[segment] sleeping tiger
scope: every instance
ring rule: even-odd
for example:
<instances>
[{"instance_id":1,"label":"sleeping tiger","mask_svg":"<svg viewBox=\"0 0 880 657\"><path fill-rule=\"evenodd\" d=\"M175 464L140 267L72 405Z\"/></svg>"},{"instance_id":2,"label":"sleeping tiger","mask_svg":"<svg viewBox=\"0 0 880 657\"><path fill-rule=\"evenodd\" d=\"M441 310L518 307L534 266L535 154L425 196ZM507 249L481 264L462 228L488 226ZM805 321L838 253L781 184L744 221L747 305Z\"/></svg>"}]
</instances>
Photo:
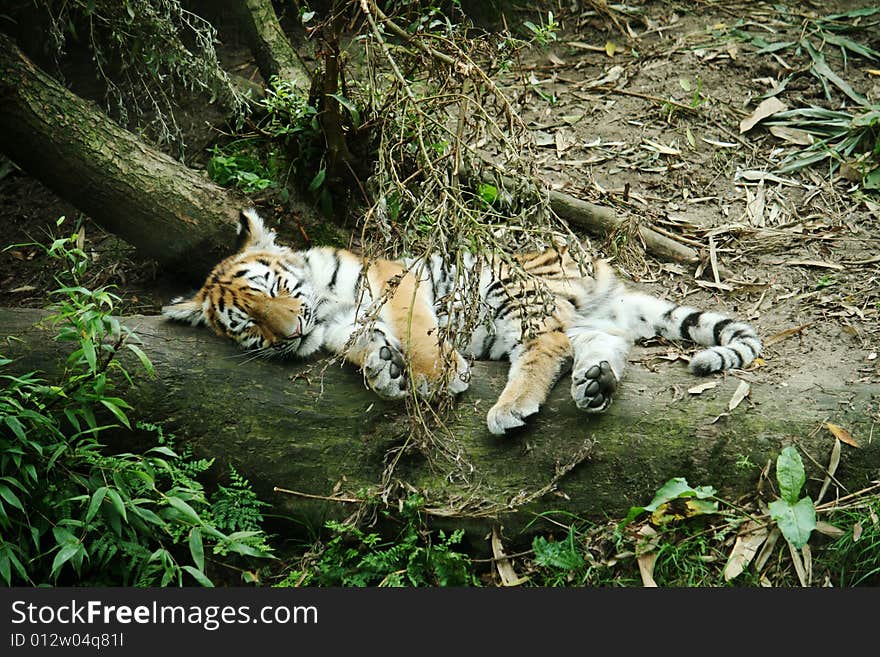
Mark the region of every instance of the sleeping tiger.
<instances>
[{"instance_id":1,"label":"sleeping tiger","mask_svg":"<svg viewBox=\"0 0 880 657\"><path fill-rule=\"evenodd\" d=\"M698 376L750 364L761 352L763 346L752 326L713 312L701 311L627 289L601 259L593 263L591 275L585 275L567 249L550 249L516 258L526 277L516 276L506 264L482 265L466 254L459 265L463 276L477 285L462 287L455 265L436 254L420 260L374 260L365 268L361 258L348 250L325 247L296 251L276 243L276 236L253 209L242 211L239 229L241 248L216 266L201 289L190 299L176 299L161 311L170 319L209 326L218 334L235 340L241 347L268 355L307 357L324 348L361 368L367 385L383 398L398 399L411 392L428 395L442 388L455 395L468 388L469 359L510 360L506 386L486 416L489 432L499 435L520 426L539 409L559 377L571 363L571 394L577 407L591 414L606 410L622 377L630 348L636 339L658 335L672 339L686 339L708 347L692 357L689 369ZM449 329L450 299L459 304L460 289L478 289L478 318L457 350L443 340L441 328ZM524 318L538 318L529 325Z\"/></svg>"}]
</instances>

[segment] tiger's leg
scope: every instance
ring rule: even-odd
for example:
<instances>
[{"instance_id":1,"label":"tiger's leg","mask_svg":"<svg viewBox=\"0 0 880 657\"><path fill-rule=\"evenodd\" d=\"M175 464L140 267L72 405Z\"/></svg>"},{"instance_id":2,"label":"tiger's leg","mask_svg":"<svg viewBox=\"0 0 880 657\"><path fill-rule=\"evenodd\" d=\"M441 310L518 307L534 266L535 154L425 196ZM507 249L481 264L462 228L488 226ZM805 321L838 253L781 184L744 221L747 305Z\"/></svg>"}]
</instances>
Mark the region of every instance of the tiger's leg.
<instances>
[{"instance_id":1,"label":"tiger's leg","mask_svg":"<svg viewBox=\"0 0 880 657\"><path fill-rule=\"evenodd\" d=\"M357 325L355 308L345 311L327 326L323 346L334 353L342 353L347 361L361 368L368 386L381 397L388 399L399 399L406 395L406 366L400 341L395 337L390 326L380 320L367 327Z\"/></svg>"},{"instance_id":2,"label":"tiger's leg","mask_svg":"<svg viewBox=\"0 0 880 657\"><path fill-rule=\"evenodd\" d=\"M395 335L401 342L415 390L419 395L430 397L438 388L444 388L453 394L457 394L467 389L469 380L469 366L466 360L449 344L440 340L437 316L414 275L405 271L400 263L391 261L377 261L369 270L370 282L373 290L384 289L392 278L396 279L394 290L382 308L380 316L393 330Z\"/></svg>"},{"instance_id":3,"label":"tiger's leg","mask_svg":"<svg viewBox=\"0 0 880 657\"><path fill-rule=\"evenodd\" d=\"M504 434L508 430L525 424L525 418L537 412L566 366L571 347L567 335L560 329L545 332L526 343L517 346L511 353L507 384L496 402L487 414L487 424L491 433L498 435Z\"/></svg>"},{"instance_id":4,"label":"tiger's leg","mask_svg":"<svg viewBox=\"0 0 880 657\"><path fill-rule=\"evenodd\" d=\"M578 408L593 413L602 412L609 406L625 368L628 354L633 343L627 332L618 328L597 324L582 324L567 331L573 353L571 394Z\"/></svg>"}]
</instances>

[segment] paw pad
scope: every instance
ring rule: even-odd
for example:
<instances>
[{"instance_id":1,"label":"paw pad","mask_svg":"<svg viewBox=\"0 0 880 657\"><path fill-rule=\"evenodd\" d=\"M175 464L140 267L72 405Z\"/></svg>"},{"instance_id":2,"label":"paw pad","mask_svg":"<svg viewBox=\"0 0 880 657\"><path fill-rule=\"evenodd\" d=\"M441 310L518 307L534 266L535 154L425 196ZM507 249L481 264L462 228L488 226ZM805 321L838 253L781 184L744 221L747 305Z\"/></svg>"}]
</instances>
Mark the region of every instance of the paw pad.
<instances>
[{"instance_id":1,"label":"paw pad","mask_svg":"<svg viewBox=\"0 0 880 657\"><path fill-rule=\"evenodd\" d=\"M572 377L572 395L578 408L590 412L600 412L606 409L611 403L613 394L617 387L618 381L608 361L602 361L584 370L576 371Z\"/></svg>"}]
</instances>

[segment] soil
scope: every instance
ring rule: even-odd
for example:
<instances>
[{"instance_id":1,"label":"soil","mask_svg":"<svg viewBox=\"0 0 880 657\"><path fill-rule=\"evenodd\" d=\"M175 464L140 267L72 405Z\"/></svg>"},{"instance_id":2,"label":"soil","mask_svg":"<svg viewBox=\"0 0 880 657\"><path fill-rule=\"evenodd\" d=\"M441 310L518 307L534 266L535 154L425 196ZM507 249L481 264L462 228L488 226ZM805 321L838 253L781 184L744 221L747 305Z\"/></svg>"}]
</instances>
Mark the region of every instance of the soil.
<instances>
[{"instance_id":1,"label":"soil","mask_svg":"<svg viewBox=\"0 0 880 657\"><path fill-rule=\"evenodd\" d=\"M819 167L758 181L751 172L773 172L785 156L799 147L774 136L761 124L742 134L739 126L770 88L790 72L803 71L777 97L791 108L815 105L836 109L847 99L832 86L829 101L819 80L806 72L809 62L804 53L758 53L756 48L723 32L740 19L744 29L769 41L797 40L800 31L783 23L770 3L632 2L644 14L637 18L620 17L639 37L634 39L588 8L555 15L562 25L555 41L528 51L514 75L527 84L510 81L512 93L525 96L523 114L539 142L541 174L556 188L583 199L615 207L622 217L659 229L699 250L706 260L698 269L660 260L635 249L616 255L605 238L592 235L593 247L642 289L696 306L734 314L752 322L766 341L766 354L747 371L735 374L755 384L784 385L795 376L821 384L832 377L846 383L880 383L880 197L838 172ZM0 306L44 306L53 284L52 265L40 247L27 244L70 234L79 217L77 210L4 160L0 162L0 227L3 245L16 245L0 253ZM154 314L180 288L131 248L82 216L83 246L94 262L86 285L113 284L121 297L120 314ZM880 78L865 59L852 58L846 63L828 47L828 63L875 105L880 97ZM634 351L631 359L651 368L687 347L653 341ZM825 15L862 6L843 1L797 4L799 12ZM877 28L858 34L869 46L880 50ZM516 17L539 23L538 12L529 9ZM723 274L713 274L712 256ZM68 218L61 227L55 225L60 215Z\"/></svg>"}]
</instances>

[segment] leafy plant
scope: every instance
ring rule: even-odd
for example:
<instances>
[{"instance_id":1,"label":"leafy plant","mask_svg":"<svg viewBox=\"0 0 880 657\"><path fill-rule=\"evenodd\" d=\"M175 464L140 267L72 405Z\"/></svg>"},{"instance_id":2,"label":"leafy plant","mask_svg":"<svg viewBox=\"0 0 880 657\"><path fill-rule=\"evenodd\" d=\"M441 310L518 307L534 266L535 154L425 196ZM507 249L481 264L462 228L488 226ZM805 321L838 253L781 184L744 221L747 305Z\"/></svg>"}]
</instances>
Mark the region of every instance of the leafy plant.
<instances>
[{"instance_id":1,"label":"leafy plant","mask_svg":"<svg viewBox=\"0 0 880 657\"><path fill-rule=\"evenodd\" d=\"M464 530L457 530L448 535L442 531L437 532L437 540L426 530L420 512L425 500L418 496L411 496L403 502L400 520L404 523L402 530L393 541L384 540L379 533L364 531L355 525L328 521L325 526L334 535L320 551L309 569L293 571L280 585L304 584L322 586L461 586L478 584L471 572L471 561L465 554L454 549L462 542Z\"/></svg>"},{"instance_id":2,"label":"leafy plant","mask_svg":"<svg viewBox=\"0 0 880 657\"><path fill-rule=\"evenodd\" d=\"M650 503L643 507L632 507L623 523L629 523L641 514L647 512L652 513L652 523L657 524L664 524L677 517L690 517L696 515L715 513L718 511L718 503L715 499L716 490L710 486L690 487L685 478L677 477L668 481L658 490Z\"/></svg>"},{"instance_id":3,"label":"leafy plant","mask_svg":"<svg viewBox=\"0 0 880 657\"><path fill-rule=\"evenodd\" d=\"M531 32L533 41L544 47L552 42L556 41L558 37L557 33L560 27L559 23L556 22L552 11L548 11L546 24L541 18L541 25L536 25L531 21L526 20L522 24Z\"/></svg>"},{"instance_id":4,"label":"leafy plant","mask_svg":"<svg viewBox=\"0 0 880 657\"><path fill-rule=\"evenodd\" d=\"M817 138L810 146L787 157L777 169L777 173L786 173L828 160L832 172L842 163L851 160L853 165L861 167L865 187L880 188L880 106L867 106L861 113L854 114L841 110L830 110L814 106L779 112L763 122L769 126L782 126L802 131Z\"/></svg>"},{"instance_id":5,"label":"leafy plant","mask_svg":"<svg viewBox=\"0 0 880 657\"><path fill-rule=\"evenodd\" d=\"M810 497L799 497L801 489L805 483L806 477L802 460L795 448L790 446L783 449L776 461L776 474L780 490L780 498L771 502L769 508L771 518L775 521L786 540L799 550L808 542L811 532L816 526L816 514L814 505Z\"/></svg>"},{"instance_id":6,"label":"leafy plant","mask_svg":"<svg viewBox=\"0 0 880 657\"><path fill-rule=\"evenodd\" d=\"M127 401L115 394L117 376L133 381L120 354L129 350L149 375L153 366L137 344L137 336L112 317L116 297L106 287L90 290L80 285L89 261L73 237L54 240L45 250L65 266L55 277L59 287L50 295L54 302L48 322L56 328L56 339L73 345L60 373L50 379L33 372L12 373L13 359L0 357L0 580L7 585L78 584L139 586L196 583L209 586L207 554L234 554L245 558L270 556L260 529L224 533L211 519L211 500L195 477L211 465L210 461L194 460L189 452L176 450L172 436L166 436L158 425L135 424L145 436L154 436L156 445L140 453L109 451L98 438L110 428L133 430Z\"/></svg>"},{"instance_id":7,"label":"leafy plant","mask_svg":"<svg viewBox=\"0 0 880 657\"><path fill-rule=\"evenodd\" d=\"M94 63L96 76L104 83L106 102L121 123L131 127L149 127L155 139L161 143L175 143L183 154L183 131L178 122L182 95L185 91L199 93L212 102L218 101L233 111L236 121L243 121L249 101L236 87L220 62L216 51L217 33L213 25L189 9L187 3L180 0L151 0L147 2L130 0L49 0L37 3L48 14L46 48L59 60L77 45L88 50Z\"/></svg>"},{"instance_id":8,"label":"leafy plant","mask_svg":"<svg viewBox=\"0 0 880 657\"><path fill-rule=\"evenodd\" d=\"M237 187L247 194L261 191L278 184L273 178L272 172L255 156L244 152L232 152L234 146L220 147L215 145L212 150L212 155L207 166L207 171L211 179L221 185Z\"/></svg>"},{"instance_id":9,"label":"leafy plant","mask_svg":"<svg viewBox=\"0 0 880 657\"><path fill-rule=\"evenodd\" d=\"M842 586L877 585L880 581L880 503L880 498L876 495L866 500L861 500L850 508L845 508L832 512L828 517L828 521L838 527L847 529L818 553L814 570L829 572L835 585Z\"/></svg>"}]
</instances>

